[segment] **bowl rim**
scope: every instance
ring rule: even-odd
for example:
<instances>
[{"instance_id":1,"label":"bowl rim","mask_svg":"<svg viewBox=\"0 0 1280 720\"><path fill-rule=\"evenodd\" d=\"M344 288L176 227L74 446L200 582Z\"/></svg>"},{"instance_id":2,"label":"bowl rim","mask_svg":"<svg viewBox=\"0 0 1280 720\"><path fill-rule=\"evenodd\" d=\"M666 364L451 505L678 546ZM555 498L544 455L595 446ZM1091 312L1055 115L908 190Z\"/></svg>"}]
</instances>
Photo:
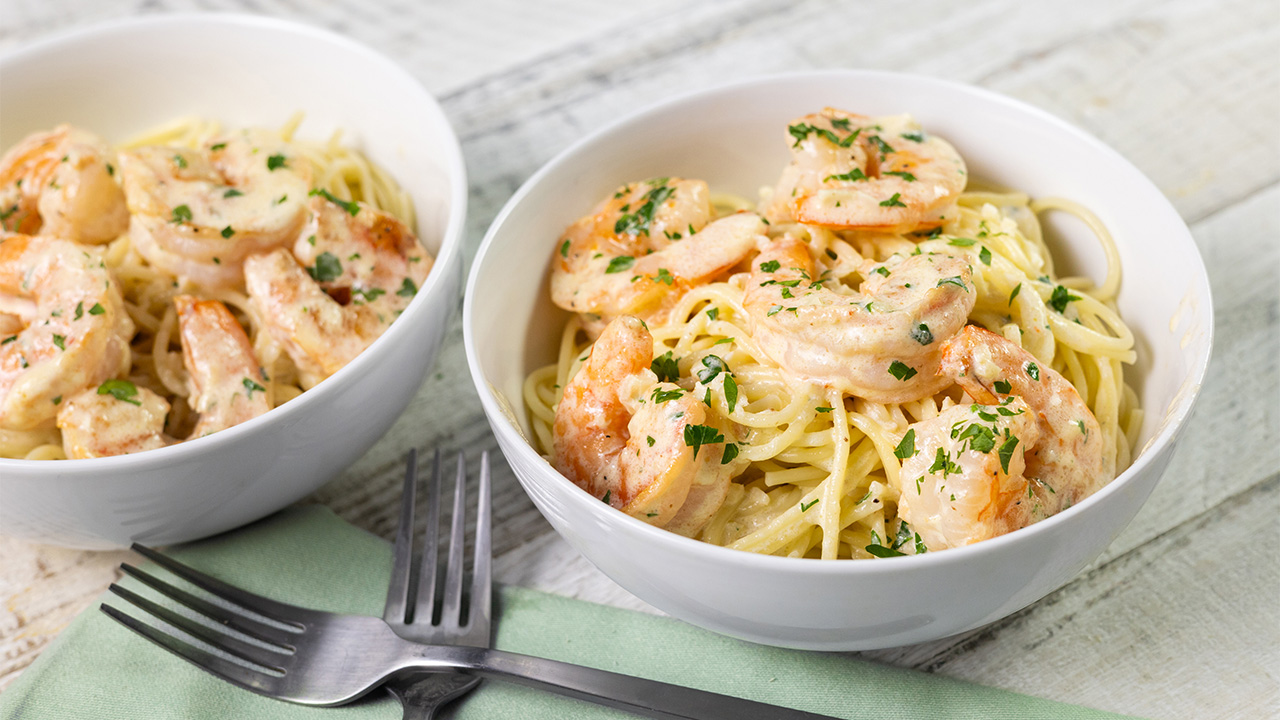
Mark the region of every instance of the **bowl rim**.
<instances>
[{"instance_id":1,"label":"bowl rim","mask_svg":"<svg viewBox=\"0 0 1280 720\"><path fill-rule=\"evenodd\" d=\"M935 565L1002 552L1005 546L1047 533L1112 496L1146 472L1147 467L1173 443L1182 430L1202 387L1213 344L1214 318L1211 290L1204 261L1184 220L1158 187L1124 156L1088 132L1034 105L975 85L920 74L878 70L842 69L772 73L677 94L607 123L558 152L521 185L491 223L473 259L464 292L463 319L464 346L469 370L486 415L496 435L507 435L520 459L539 469L549 482L548 492L556 492L554 483L563 482L563 502L605 524L619 523L666 553L704 556L707 560L737 565L748 570L793 572L805 575L840 576L850 573L875 575L906 570L924 570ZM1164 210L1176 219L1181 231L1170 241L1184 244L1196 261L1193 271L1194 284L1202 293L1206 324L1198 353L1156 432L1125 471L1080 503L1032 525L1004 535L943 552L880 559L894 562L831 562L813 558L790 558L736 550L677 535L605 506L559 473L527 440L522 430L507 417L482 371L474 342L474 292L498 237L508 219L542 181L604 139L686 104L719 95L738 94L767 85L825 79L915 83L967 94L1072 135L1115 164L1124 167L1147 184Z\"/></svg>"},{"instance_id":2,"label":"bowl rim","mask_svg":"<svg viewBox=\"0 0 1280 720\"><path fill-rule=\"evenodd\" d=\"M69 47L84 40L141 32L197 30L233 33L246 28L264 29L320 41L363 57L420 94L428 114L435 115L444 131L439 137L444 151L439 160L451 181L449 213L428 278L396 322L347 365L291 401L250 420L214 434L139 453L99 458L73 459L54 462L0 457L0 471L44 475L38 468L46 468L60 480L101 479L99 473L128 471L133 466L181 462L191 455L213 451L221 444L231 444L244 434L260 432L288 420L341 391L348 378L362 374L374 355L410 330L431 302L456 303L456 296L444 296L454 276L460 274L469 187L465 162L457 135L442 107L426 86L395 60L363 43L314 25L280 18L238 13L190 12L115 19L61 31L0 54L0 75L9 64Z\"/></svg>"}]
</instances>

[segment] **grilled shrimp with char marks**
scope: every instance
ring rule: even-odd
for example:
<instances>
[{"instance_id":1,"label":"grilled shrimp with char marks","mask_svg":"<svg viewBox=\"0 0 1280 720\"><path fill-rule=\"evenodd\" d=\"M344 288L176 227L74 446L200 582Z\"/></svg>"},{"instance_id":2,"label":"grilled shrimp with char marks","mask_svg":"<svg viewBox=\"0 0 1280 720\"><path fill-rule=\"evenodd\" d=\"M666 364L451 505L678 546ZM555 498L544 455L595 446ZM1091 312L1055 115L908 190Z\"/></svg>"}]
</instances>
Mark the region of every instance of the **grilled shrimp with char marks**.
<instances>
[{"instance_id":1,"label":"grilled shrimp with char marks","mask_svg":"<svg viewBox=\"0 0 1280 720\"><path fill-rule=\"evenodd\" d=\"M129 214L123 191L114 178L113 153L100 138L88 132L63 124L51 131L30 135L4 155L0 162L0 227L7 231L30 235L39 234L86 244L104 243L119 237L129 226Z\"/></svg>"},{"instance_id":2,"label":"grilled shrimp with char marks","mask_svg":"<svg viewBox=\"0 0 1280 720\"><path fill-rule=\"evenodd\" d=\"M930 253L905 257L895 256L883 264L866 263L867 278L853 294L838 293L817 276L816 265L806 242L788 234L768 244L752 262L752 271L745 279L744 305L752 325L752 336L773 360L799 378L876 402L909 402L946 388L950 381L936 375L944 341L962 328L977 299L968 262L952 255Z\"/></svg>"},{"instance_id":3,"label":"grilled shrimp with char marks","mask_svg":"<svg viewBox=\"0 0 1280 720\"><path fill-rule=\"evenodd\" d=\"M653 357L653 339L640 319L624 315L610 323L592 347L588 358L566 387L554 414L554 466L565 476L592 495L645 522L689 537L697 533L723 504L733 472L742 468L736 463L722 464L724 434L708 422L708 409L702 402L672 383L660 382L650 368Z\"/></svg>"},{"instance_id":4,"label":"grilled shrimp with char marks","mask_svg":"<svg viewBox=\"0 0 1280 720\"><path fill-rule=\"evenodd\" d=\"M840 230L875 230L901 232L940 226L967 183L964 160L946 140L925 134L910 115L867 117L826 107L821 113L802 117L789 125L787 139L792 149L792 159L761 211L772 224L795 222Z\"/></svg>"},{"instance_id":5,"label":"grilled shrimp with char marks","mask_svg":"<svg viewBox=\"0 0 1280 720\"><path fill-rule=\"evenodd\" d=\"M551 299L560 307L582 314L584 327L593 338L614 318L626 314L660 322L688 289L712 281L746 257L762 238L767 226L754 213L737 213L714 221L706 183L696 179L662 178L623 186L567 229L556 250L551 279Z\"/></svg>"}]
</instances>

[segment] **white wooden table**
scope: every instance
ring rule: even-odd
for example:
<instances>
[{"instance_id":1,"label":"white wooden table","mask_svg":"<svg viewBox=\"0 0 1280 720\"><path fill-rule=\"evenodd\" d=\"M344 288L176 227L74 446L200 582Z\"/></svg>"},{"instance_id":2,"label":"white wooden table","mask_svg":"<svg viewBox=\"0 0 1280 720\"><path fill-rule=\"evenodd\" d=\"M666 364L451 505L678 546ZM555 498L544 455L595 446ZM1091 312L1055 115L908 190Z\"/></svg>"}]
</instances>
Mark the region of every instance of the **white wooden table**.
<instances>
[{"instance_id":1,"label":"white wooden table","mask_svg":"<svg viewBox=\"0 0 1280 720\"><path fill-rule=\"evenodd\" d=\"M945 641L863 654L873 659L1053 699L1155 718L1280 717L1280 409L1280 4L1270 0L1195 1L1095 0L1046 4L1003 0L838 3L829 1L729 0L692 5L672 0L622 4L574 0L475 0L470 3L252 0L6 0L0 19L0 51L69 27L144 12L227 10L257 12L310 22L350 35L399 60L440 98L462 141L471 177L468 259L503 202L538 166L583 133L618 115L677 93L762 73L817 68L875 68L917 72L975 84L1033 103L1092 132L1137 164L1169 196L1191 228L1209 269L1217 312L1216 348L1197 408L1167 475L1139 516L1096 563L1061 590L1000 623ZM392 431L354 466L311 498L385 538L393 532L403 452L412 446L495 449L466 369L457 318L435 372ZM123 553L86 553L0 539L0 688L18 674L114 577ZM495 484L497 580L655 613L596 571L559 539L500 462Z\"/></svg>"}]
</instances>

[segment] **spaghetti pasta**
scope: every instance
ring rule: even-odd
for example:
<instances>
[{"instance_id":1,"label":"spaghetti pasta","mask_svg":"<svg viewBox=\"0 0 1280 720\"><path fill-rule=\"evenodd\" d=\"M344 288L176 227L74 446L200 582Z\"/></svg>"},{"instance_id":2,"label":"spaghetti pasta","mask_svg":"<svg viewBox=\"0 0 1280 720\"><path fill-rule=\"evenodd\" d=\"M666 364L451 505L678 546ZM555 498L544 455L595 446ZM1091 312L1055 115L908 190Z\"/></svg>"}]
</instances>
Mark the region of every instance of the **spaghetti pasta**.
<instances>
[{"instance_id":1,"label":"spaghetti pasta","mask_svg":"<svg viewBox=\"0 0 1280 720\"><path fill-rule=\"evenodd\" d=\"M902 445L909 429L952 408L974 402L958 386L905 402L877 402L797 377L762 347L744 300L750 275L741 263L728 278L691 287L667 313L646 317L655 359L668 353L678 364L678 386L706 402L714 427L727 427L742 469L735 474L721 505L695 535L699 540L739 550L794 557L855 558L923 552L928 548L898 515L899 498L911 481L903 477ZM967 260L976 301L966 321L992 331L1067 379L1099 422L1105 458L1113 459L1116 473L1127 467L1142 414L1134 390L1124 382L1123 365L1136 361L1133 335L1118 315L1115 302L1120 282L1119 256L1112 237L1098 219L1080 204L1057 198L1032 199L1018 192L969 191L960 195L938 227L919 231L835 229L796 222L772 224L768 230L769 243L787 235L803 239L816 261L821 280L835 292L852 296L867 268L897 255L943 253ZM576 316L563 328L556 362L533 370L522 391L537 445L552 461L557 406L563 391L591 352L592 338ZM1037 216L1049 212L1067 212L1079 218L1096 236L1108 262L1106 278L1097 286L1085 277L1058 278ZM746 199L714 195L716 217L754 206ZM713 356L726 369L718 378L703 383L696 372ZM769 205L768 189L760 206Z\"/></svg>"},{"instance_id":2,"label":"spaghetti pasta","mask_svg":"<svg viewBox=\"0 0 1280 720\"><path fill-rule=\"evenodd\" d=\"M265 397L271 409L294 399L318 380L301 372L279 341L266 331L262 317L243 284L212 289L166 272L148 261L127 232L102 246L101 258L121 288L125 310L136 329L129 343L132 359L123 379L163 397L171 406L163 432L173 437L187 437L196 423L197 414L188 401L191 390L178 333L178 318L174 305L174 296L191 295L225 304L245 330L263 372ZM295 136L303 117L299 112L281 127L277 134L292 155L304 159L311 172L312 195L321 190L336 202L359 203L389 214L411 228L414 222L412 201L389 174L352 147L343 144L340 131L324 141L301 140ZM185 118L151 130L124 143L119 150L156 146L193 149L205 147L225 133L218 123L200 118ZM65 458L61 434L56 428L6 429L0 423L0 457L36 460Z\"/></svg>"}]
</instances>

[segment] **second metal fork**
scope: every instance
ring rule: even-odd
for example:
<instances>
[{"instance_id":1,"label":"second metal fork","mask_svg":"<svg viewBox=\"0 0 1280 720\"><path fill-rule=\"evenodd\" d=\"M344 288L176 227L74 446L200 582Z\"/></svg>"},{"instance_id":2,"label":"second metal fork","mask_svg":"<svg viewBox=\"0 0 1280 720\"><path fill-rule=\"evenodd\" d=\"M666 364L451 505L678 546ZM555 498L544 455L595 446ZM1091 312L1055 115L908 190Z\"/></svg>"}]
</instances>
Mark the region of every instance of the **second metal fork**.
<instances>
[{"instance_id":1,"label":"second metal fork","mask_svg":"<svg viewBox=\"0 0 1280 720\"><path fill-rule=\"evenodd\" d=\"M441 488L441 457L437 450L427 484L427 507L426 530L416 563L413 543L417 497L417 457L414 449L408 455L392 574L382 619L402 638L423 644L486 647L490 645L491 609L491 551L490 470L487 452L481 457L471 588L464 605L464 566L466 471L464 457L458 454L451 530L443 590L439 592L439 523ZM430 720L438 709L473 689L482 678L464 673L414 674L392 680L386 687L402 702L404 720Z\"/></svg>"}]
</instances>

